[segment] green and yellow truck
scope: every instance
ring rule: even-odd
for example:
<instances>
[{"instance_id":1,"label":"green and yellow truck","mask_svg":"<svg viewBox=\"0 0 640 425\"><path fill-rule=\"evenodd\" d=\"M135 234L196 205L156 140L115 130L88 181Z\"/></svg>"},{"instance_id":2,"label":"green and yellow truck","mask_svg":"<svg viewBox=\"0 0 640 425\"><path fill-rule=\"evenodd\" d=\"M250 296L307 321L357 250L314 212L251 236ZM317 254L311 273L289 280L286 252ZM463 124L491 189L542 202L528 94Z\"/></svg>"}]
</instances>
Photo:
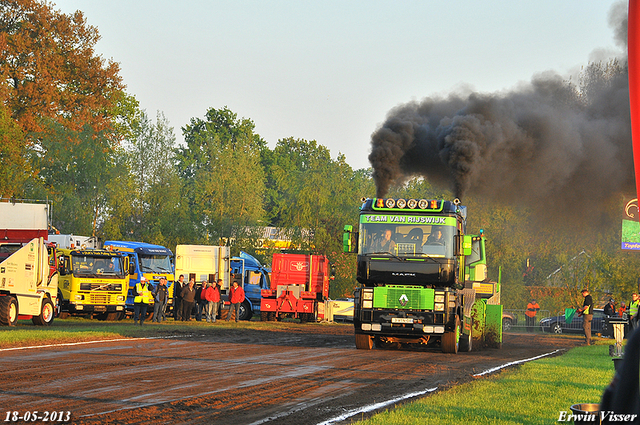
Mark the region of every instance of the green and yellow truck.
<instances>
[{"instance_id":1,"label":"green and yellow truck","mask_svg":"<svg viewBox=\"0 0 640 425\"><path fill-rule=\"evenodd\" d=\"M363 198L357 230L350 225L345 226L343 239L345 252L357 253L357 279L360 285L354 292L354 324L356 348L371 349L375 345L417 344L440 348L444 352L471 351L474 341L489 345L501 345L501 307L499 303L499 284L486 280L485 242L483 232L473 236L466 233L467 210L457 199L453 201L426 199Z\"/></svg>"}]
</instances>

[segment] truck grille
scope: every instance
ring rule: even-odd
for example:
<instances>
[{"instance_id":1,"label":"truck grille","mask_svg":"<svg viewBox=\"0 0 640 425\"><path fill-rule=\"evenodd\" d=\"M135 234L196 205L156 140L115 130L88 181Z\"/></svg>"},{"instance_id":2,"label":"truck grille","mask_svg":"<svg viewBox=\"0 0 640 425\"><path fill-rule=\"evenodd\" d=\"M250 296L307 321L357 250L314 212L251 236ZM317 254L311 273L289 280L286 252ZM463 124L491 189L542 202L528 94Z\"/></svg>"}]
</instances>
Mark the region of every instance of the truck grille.
<instances>
[{"instance_id":1,"label":"truck grille","mask_svg":"<svg viewBox=\"0 0 640 425\"><path fill-rule=\"evenodd\" d=\"M112 291L116 291L120 292L122 289L122 284L120 283L103 284L98 283L82 282L80 285L80 290L87 291L91 290Z\"/></svg>"},{"instance_id":2,"label":"truck grille","mask_svg":"<svg viewBox=\"0 0 640 425\"><path fill-rule=\"evenodd\" d=\"M109 304L112 297L108 294L90 294L90 303L93 304Z\"/></svg>"},{"instance_id":3,"label":"truck grille","mask_svg":"<svg viewBox=\"0 0 640 425\"><path fill-rule=\"evenodd\" d=\"M373 308L403 309L410 310L433 310L434 306L434 290L430 288L421 288L398 286L389 286L385 287L378 287L374 288L374 297Z\"/></svg>"}]
</instances>

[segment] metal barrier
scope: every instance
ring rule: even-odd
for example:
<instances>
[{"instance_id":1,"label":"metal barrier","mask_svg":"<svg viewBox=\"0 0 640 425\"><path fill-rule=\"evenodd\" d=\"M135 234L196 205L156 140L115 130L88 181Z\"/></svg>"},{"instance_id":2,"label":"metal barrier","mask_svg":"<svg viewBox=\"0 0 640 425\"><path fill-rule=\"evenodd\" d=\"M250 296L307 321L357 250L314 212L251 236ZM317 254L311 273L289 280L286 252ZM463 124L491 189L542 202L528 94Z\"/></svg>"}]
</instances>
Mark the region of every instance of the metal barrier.
<instances>
[{"instance_id":1,"label":"metal barrier","mask_svg":"<svg viewBox=\"0 0 640 425\"><path fill-rule=\"evenodd\" d=\"M527 323L527 317L525 314L526 309L504 309L502 321L503 325L503 332L525 332L529 331L534 332L541 332L540 320L550 318L550 311L546 310L539 310L533 320L533 324L528 330Z\"/></svg>"}]
</instances>

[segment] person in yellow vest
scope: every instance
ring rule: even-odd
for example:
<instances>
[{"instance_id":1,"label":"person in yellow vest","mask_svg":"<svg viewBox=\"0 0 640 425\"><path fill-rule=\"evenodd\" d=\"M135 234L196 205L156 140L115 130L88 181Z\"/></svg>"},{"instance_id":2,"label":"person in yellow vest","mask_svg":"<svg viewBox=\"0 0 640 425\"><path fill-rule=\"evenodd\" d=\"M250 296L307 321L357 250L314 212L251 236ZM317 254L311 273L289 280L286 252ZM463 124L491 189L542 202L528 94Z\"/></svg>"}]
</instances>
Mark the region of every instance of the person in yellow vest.
<instances>
[{"instance_id":1,"label":"person in yellow vest","mask_svg":"<svg viewBox=\"0 0 640 425\"><path fill-rule=\"evenodd\" d=\"M593 316L593 301L588 289L584 288L582 292L584 299L583 307L579 308L577 311L583 319L583 328L586 340L586 345L591 345L591 323Z\"/></svg>"},{"instance_id":2,"label":"person in yellow vest","mask_svg":"<svg viewBox=\"0 0 640 425\"><path fill-rule=\"evenodd\" d=\"M148 281L146 277L142 276L139 283L137 283L135 287L135 291L136 295L134 299L134 324L138 324L143 325L146 315L148 306L152 303L153 296L149 287Z\"/></svg>"}]
</instances>

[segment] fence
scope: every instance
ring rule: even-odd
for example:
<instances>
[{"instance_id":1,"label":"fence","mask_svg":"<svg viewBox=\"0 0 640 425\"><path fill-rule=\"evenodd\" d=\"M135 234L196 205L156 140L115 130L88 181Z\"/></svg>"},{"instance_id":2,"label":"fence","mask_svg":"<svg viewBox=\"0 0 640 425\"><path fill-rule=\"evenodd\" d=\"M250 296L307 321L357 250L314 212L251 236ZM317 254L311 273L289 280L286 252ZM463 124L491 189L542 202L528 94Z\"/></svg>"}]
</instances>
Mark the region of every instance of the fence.
<instances>
[{"instance_id":1,"label":"fence","mask_svg":"<svg viewBox=\"0 0 640 425\"><path fill-rule=\"evenodd\" d=\"M564 314L557 314L551 315L549 311L541 309L535 317L535 323L533 327L533 332L568 333L583 333L583 319L577 314L574 315L570 323L567 323ZM503 332L528 332L525 311L525 310L517 310L505 309L503 312ZM608 320L601 309L594 309L591 326L592 334L601 334L606 336L610 334L607 324Z\"/></svg>"},{"instance_id":2,"label":"fence","mask_svg":"<svg viewBox=\"0 0 640 425\"><path fill-rule=\"evenodd\" d=\"M504 309L502 321L503 325L503 332L524 332L528 331L527 326L527 317L524 309ZM532 331L537 332L542 332L540 322L551 317L550 311L546 310L539 310L537 314L534 318L534 322L532 327ZM544 330L548 332L548 329Z\"/></svg>"}]
</instances>

